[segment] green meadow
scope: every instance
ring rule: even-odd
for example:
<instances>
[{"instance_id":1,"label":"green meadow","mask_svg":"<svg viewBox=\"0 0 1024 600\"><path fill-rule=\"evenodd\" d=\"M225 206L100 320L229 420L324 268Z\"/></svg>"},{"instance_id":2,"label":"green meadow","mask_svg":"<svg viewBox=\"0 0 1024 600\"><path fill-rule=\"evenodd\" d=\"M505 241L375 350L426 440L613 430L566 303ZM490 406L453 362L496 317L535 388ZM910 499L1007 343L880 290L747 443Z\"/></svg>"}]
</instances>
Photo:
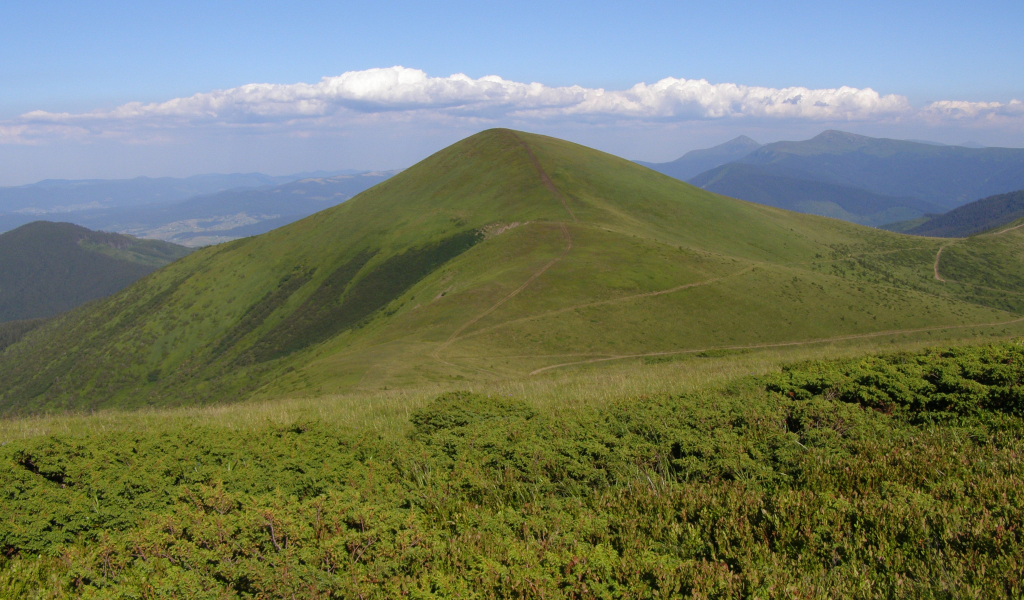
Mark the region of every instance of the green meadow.
<instances>
[{"instance_id":1,"label":"green meadow","mask_svg":"<svg viewBox=\"0 0 1024 600\"><path fill-rule=\"evenodd\" d=\"M0 589L11 598L237 598L282 597L564 598L1015 597L1021 594L1024 405L1019 383L1024 373L1024 347L1017 341L937 348L906 338L901 351L864 355L867 343L775 351L717 351L669 360L645 359L531 381L510 381L458 392L427 390L147 411L7 420L0 431L4 514L0 521Z\"/></svg>"},{"instance_id":2,"label":"green meadow","mask_svg":"<svg viewBox=\"0 0 1024 600\"><path fill-rule=\"evenodd\" d=\"M714 195L622 159L553 138L494 129L461 141L345 203L269 233L198 250L116 294L46 321L7 324L0 334L0 595L13 598L885 598L1018 597L1022 595L1024 376L1024 230L1013 225L965 239L913 237Z\"/></svg>"},{"instance_id":3,"label":"green meadow","mask_svg":"<svg viewBox=\"0 0 1024 600\"><path fill-rule=\"evenodd\" d=\"M478 384L628 356L691 353L722 348L780 346L910 331L967 331L978 324L1012 327L1021 314L1024 283L1019 229L960 241L908 236L717 196L619 158L556 139L506 130L489 130L459 142L347 202L267 234L198 250L109 298L75 310L34 329L0 355L0 408L5 414L199 405L232 401L372 392L386 388L421 388L463 380Z\"/></svg>"}]
</instances>

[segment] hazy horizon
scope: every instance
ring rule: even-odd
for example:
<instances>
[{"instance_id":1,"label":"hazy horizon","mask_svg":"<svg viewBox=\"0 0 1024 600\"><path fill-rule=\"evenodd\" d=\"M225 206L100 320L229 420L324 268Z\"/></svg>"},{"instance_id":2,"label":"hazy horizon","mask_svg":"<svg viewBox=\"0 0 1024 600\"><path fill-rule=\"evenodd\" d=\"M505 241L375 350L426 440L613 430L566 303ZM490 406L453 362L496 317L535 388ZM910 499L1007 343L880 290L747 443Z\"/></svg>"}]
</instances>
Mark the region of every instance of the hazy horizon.
<instances>
[{"instance_id":1,"label":"hazy horizon","mask_svg":"<svg viewBox=\"0 0 1024 600\"><path fill-rule=\"evenodd\" d=\"M580 3L481 6L459 2L427 6L406 2L338 6L299 2L288 7L258 4L243 10L200 2L96 7L33 5L12 7L0 27L6 43L0 53L0 186L22 185L45 179L103 179L256 172L275 174L337 169L378 170L406 167L453 142L489 127L506 127L556 136L635 160L664 162L745 134L762 143L807 139L828 128L888 138L1024 148L1024 41L1013 28L1024 19L1024 5L991 2L981 7L955 4L823 6L809 2L767 7L728 2L711 5Z\"/></svg>"}]
</instances>

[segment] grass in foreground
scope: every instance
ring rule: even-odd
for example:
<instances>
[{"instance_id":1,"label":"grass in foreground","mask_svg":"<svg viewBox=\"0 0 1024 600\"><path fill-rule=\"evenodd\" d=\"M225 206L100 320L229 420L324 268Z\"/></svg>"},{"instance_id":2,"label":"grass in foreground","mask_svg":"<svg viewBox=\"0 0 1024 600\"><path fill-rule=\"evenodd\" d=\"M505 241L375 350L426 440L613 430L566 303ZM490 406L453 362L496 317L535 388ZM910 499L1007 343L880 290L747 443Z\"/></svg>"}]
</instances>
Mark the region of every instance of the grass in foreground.
<instances>
[{"instance_id":1,"label":"grass in foreground","mask_svg":"<svg viewBox=\"0 0 1024 600\"><path fill-rule=\"evenodd\" d=\"M802 363L771 373L680 393L574 403L571 409L494 394L448 393L420 405L403 425L384 431L346 427L318 418L231 430L214 420L195 427L174 418L142 429L37 437L9 442L1 449L4 516L0 522L0 588L11 597L510 597L1017 597L1024 591L1019 565L1023 564L1024 454L1024 347L1006 343Z\"/></svg>"},{"instance_id":2,"label":"grass in foreground","mask_svg":"<svg viewBox=\"0 0 1024 600\"><path fill-rule=\"evenodd\" d=\"M912 352L939 345L974 345L1005 341L1024 335L1024 323L1005 327L1000 326L894 335L814 344L744 350L713 350L694 353L631 358L579 365L532 377L513 377L482 382L452 378L432 384L421 384L413 387L368 389L348 393L187 407L132 410L106 409L87 413L69 412L0 419L0 445L16 440L50 435L79 436L126 431L151 433L187 427L197 422L228 431L241 431L313 421L351 430L371 430L380 435L393 436L406 434L410 414L439 395L453 391L468 391L486 396L511 397L522 400L535 409L556 414L601 407L626 398L697 392L722 386L739 377L768 375L793 362L853 358L867 353Z\"/></svg>"}]
</instances>

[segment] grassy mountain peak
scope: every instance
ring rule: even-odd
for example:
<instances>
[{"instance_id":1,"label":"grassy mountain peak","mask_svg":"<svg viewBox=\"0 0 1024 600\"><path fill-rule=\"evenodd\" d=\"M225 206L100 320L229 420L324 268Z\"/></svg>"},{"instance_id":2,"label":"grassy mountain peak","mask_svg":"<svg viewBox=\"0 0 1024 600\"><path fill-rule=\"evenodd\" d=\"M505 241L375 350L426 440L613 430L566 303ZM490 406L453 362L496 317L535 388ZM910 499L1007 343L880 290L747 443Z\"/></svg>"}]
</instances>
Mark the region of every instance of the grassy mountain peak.
<instances>
[{"instance_id":1,"label":"grassy mountain peak","mask_svg":"<svg viewBox=\"0 0 1024 600\"><path fill-rule=\"evenodd\" d=\"M1023 309L1014 262L981 264L975 272L999 275L986 292L936 279L933 266L944 241L896 234L718 196L612 155L549 137L495 128L464 139L348 201L270 233L199 250L116 295L36 328L0 355L0 378L10 383L0 393L0 408L20 412L82 407L168 405L537 376L553 371L645 357L669 358L707 350L815 343L832 338L890 335L892 331L956 330L982 323L1011 323ZM950 270L982 259L947 248Z\"/></svg>"}]
</instances>

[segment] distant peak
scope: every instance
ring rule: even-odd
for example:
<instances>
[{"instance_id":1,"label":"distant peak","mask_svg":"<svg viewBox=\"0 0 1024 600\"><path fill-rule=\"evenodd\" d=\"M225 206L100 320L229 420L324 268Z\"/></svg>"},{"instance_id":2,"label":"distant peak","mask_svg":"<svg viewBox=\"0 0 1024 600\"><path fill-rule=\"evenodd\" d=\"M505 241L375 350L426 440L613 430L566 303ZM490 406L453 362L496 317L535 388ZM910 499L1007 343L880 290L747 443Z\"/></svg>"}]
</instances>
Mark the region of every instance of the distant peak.
<instances>
[{"instance_id":1,"label":"distant peak","mask_svg":"<svg viewBox=\"0 0 1024 600\"><path fill-rule=\"evenodd\" d=\"M721 145L759 147L762 145L760 143L745 135L741 135Z\"/></svg>"},{"instance_id":2,"label":"distant peak","mask_svg":"<svg viewBox=\"0 0 1024 600\"><path fill-rule=\"evenodd\" d=\"M698 155L708 153L715 153L728 152L733 153L737 151L750 151L760 147L762 145L746 135L741 135L737 137L710 148L691 151L688 155Z\"/></svg>"},{"instance_id":3,"label":"distant peak","mask_svg":"<svg viewBox=\"0 0 1024 600\"><path fill-rule=\"evenodd\" d=\"M814 137L813 139L824 140L859 140L868 139L868 136L861 135L837 130L827 130Z\"/></svg>"}]
</instances>

